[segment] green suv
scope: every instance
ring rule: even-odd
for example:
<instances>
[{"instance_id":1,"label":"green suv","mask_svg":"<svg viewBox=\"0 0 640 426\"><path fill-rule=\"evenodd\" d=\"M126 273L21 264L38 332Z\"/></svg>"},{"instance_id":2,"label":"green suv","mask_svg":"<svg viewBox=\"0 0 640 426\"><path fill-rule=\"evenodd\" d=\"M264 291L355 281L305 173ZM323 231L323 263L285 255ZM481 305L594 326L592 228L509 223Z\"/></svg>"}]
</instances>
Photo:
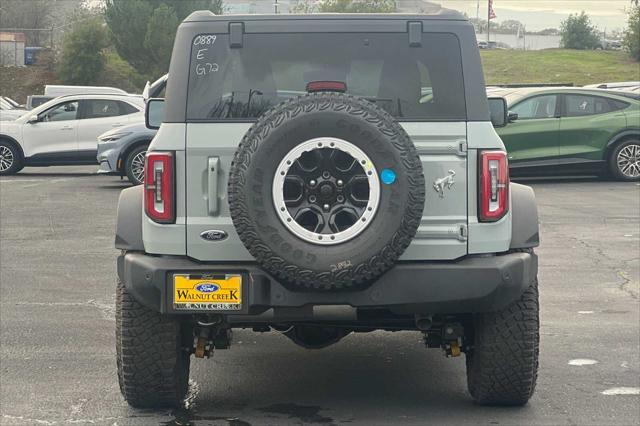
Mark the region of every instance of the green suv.
<instances>
[{"instance_id":1,"label":"green suv","mask_svg":"<svg viewBox=\"0 0 640 426\"><path fill-rule=\"evenodd\" d=\"M500 96L506 98L510 111L518 115L517 120L509 126L498 129L498 133L508 150L511 175L603 173L608 172L616 179L634 181L640 180L640 96L636 94L596 89L564 88L544 88L488 89L489 96Z\"/></svg>"}]
</instances>

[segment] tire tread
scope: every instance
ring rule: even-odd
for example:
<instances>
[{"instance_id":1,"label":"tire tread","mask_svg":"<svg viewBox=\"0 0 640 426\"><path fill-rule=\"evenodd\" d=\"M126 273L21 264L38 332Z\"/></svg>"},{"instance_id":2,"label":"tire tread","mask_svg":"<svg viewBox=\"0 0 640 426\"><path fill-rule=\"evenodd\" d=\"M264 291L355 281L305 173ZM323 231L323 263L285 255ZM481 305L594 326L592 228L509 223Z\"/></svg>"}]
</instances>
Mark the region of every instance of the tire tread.
<instances>
[{"instance_id":1,"label":"tire tread","mask_svg":"<svg viewBox=\"0 0 640 426\"><path fill-rule=\"evenodd\" d=\"M140 408L175 407L181 404L187 392L189 368L189 355L182 350L180 326L179 322L146 307L137 302L120 281L118 281L116 303L116 347L118 376L120 389L126 401L133 407Z\"/></svg>"},{"instance_id":2,"label":"tire tread","mask_svg":"<svg viewBox=\"0 0 640 426\"><path fill-rule=\"evenodd\" d=\"M474 346L471 352L467 354L467 378L469 391L476 402L482 405L524 405L534 393L537 379L539 348L539 317L538 284L536 279L517 301L500 311L475 315L474 320Z\"/></svg>"}]
</instances>

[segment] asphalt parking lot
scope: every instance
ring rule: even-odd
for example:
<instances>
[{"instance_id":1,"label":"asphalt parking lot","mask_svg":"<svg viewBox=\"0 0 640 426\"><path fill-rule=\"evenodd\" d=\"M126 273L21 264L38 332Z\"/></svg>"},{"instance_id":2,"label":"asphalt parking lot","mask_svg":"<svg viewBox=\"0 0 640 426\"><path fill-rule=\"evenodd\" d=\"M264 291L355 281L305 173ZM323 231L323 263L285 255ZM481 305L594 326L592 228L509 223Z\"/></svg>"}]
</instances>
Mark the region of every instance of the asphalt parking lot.
<instances>
[{"instance_id":1,"label":"asphalt parking lot","mask_svg":"<svg viewBox=\"0 0 640 426\"><path fill-rule=\"evenodd\" d=\"M0 178L0 424L166 424L260 425L265 424L376 424L601 425L636 425L640 423L640 396L624 394L640 388L640 184L583 179L533 181L541 213L540 281L541 303L541 355L538 389L525 408L490 408L474 406L466 392L464 357L446 360L438 350L425 350L418 332L353 334L334 346L317 352L301 349L277 333L236 332L231 350L217 352L213 360L193 360L191 393L185 409L174 411L142 411L129 408L118 391L114 347L114 300L116 251L113 246L116 203L120 190L129 186L116 178L95 176L95 167L62 167L37 169L28 168L18 175Z\"/></svg>"}]
</instances>

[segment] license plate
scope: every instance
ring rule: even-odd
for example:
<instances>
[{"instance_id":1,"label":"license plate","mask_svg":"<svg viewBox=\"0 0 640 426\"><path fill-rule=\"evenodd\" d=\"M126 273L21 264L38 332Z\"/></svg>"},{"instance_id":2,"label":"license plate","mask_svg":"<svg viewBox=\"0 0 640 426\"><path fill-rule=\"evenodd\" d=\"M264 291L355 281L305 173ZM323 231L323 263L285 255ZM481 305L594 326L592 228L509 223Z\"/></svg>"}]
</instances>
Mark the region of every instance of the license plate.
<instances>
[{"instance_id":1,"label":"license plate","mask_svg":"<svg viewBox=\"0 0 640 426\"><path fill-rule=\"evenodd\" d=\"M173 278L173 306L175 310L183 310L234 311L241 310L242 304L242 279L241 275L217 275L195 274L176 274Z\"/></svg>"}]
</instances>

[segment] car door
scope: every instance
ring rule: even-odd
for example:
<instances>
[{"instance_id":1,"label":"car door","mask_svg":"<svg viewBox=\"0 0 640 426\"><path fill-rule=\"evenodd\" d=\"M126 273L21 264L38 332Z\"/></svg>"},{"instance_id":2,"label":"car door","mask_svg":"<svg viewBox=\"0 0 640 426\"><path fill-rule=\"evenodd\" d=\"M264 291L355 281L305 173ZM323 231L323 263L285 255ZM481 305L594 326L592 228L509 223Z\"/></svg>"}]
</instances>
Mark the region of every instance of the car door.
<instances>
[{"instance_id":1,"label":"car door","mask_svg":"<svg viewBox=\"0 0 640 426\"><path fill-rule=\"evenodd\" d=\"M585 94L572 93L563 95L563 107L561 115L559 139L560 163L577 163L603 160L604 153L607 142L618 132L624 129L627 124L625 115L622 109L626 108L628 104L601 96Z\"/></svg>"},{"instance_id":2,"label":"car door","mask_svg":"<svg viewBox=\"0 0 640 426\"><path fill-rule=\"evenodd\" d=\"M77 139L79 104L79 100L69 100L55 105L38 115L38 121L23 124L23 140L25 155L33 161L40 161L46 163L62 162L76 159L78 147Z\"/></svg>"},{"instance_id":3,"label":"car door","mask_svg":"<svg viewBox=\"0 0 640 426\"><path fill-rule=\"evenodd\" d=\"M542 166L553 165L557 160L559 154L558 141L558 133L560 124L558 96L554 94L542 94L526 98L509 107L510 111L518 113L518 119L514 122L497 130L504 143L507 150L510 166L512 168L532 166Z\"/></svg>"},{"instance_id":4,"label":"car door","mask_svg":"<svg viewBox=\"0 0 640 426\"><path fill-rule=\"evenodd\" d=\"M78 125L78 149L80 154L95 158L97 151L97 137L101 134L114 128L123 126L129 123L128 114L128 110L120 104L124 104L124 102L112 99L86 99L81 101L81 119ZM131 106L127 104L131 109Z\"/></svg>"}]
</instances>

